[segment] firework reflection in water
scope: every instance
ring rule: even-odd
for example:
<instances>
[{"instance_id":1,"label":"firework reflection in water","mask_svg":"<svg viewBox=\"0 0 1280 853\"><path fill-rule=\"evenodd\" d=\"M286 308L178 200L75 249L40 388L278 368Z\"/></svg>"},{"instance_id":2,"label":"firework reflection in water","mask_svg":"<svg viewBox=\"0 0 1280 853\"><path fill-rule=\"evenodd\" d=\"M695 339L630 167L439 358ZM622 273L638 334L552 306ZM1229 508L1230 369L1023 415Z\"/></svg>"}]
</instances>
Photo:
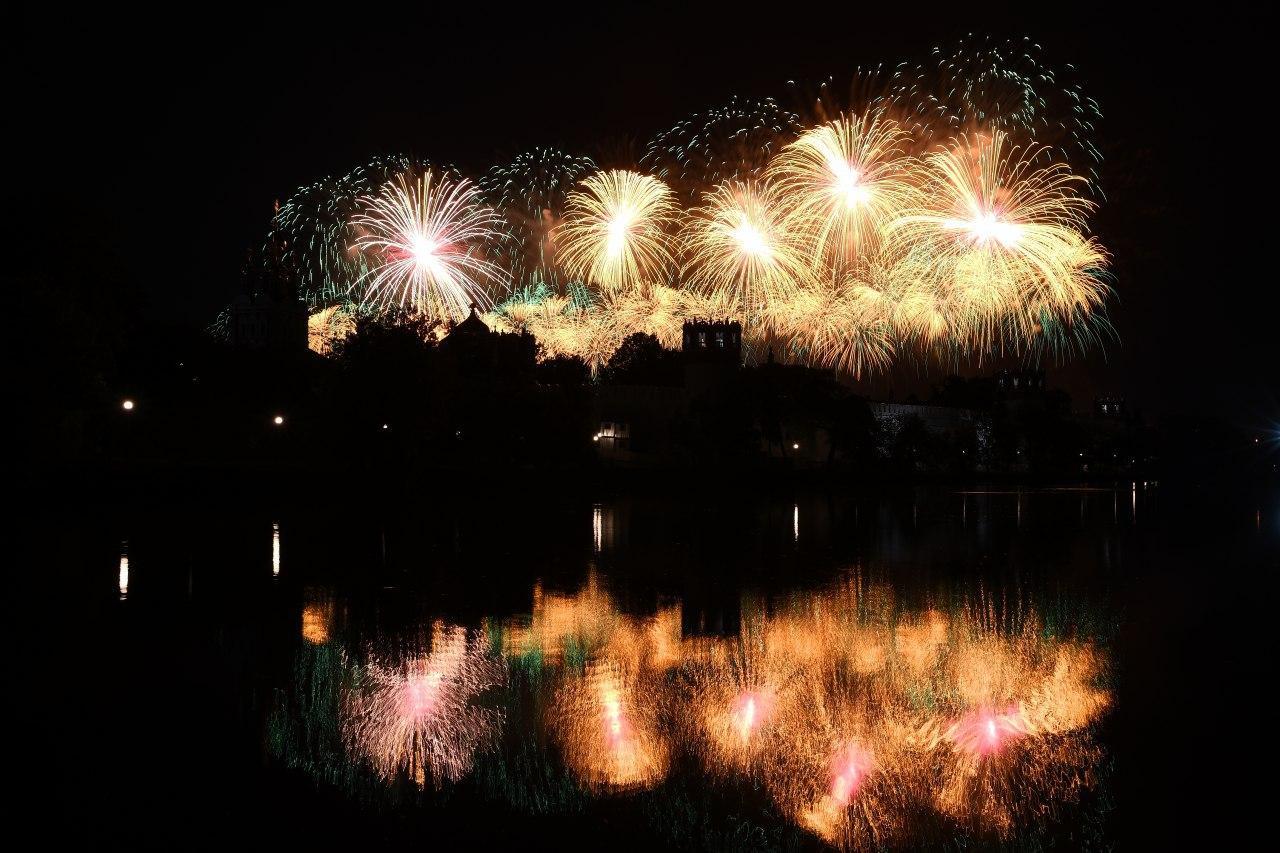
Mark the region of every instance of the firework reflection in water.
<instances>
[{"instance_id":1,"label":"firework reflection in water","mask_svg":"<svg viewBox=\"0 0 1280 853\"><path fill-rule=\"evenodd\" d=\"M567 762L579 779L591 787L617 789L648 787L664 778L669 765L669 746L659 733L664 693L656 682L614 660L588 663L584 677L569 677L560 690L553 708L552 728L561 744Z\"/></svg>"},{"instance_id":2,"label":"firework reflection in water","mask_svg":"<svg viewBox=\"0 0 1280 853\"><path fill-rule=\"evenodd\" d=\"M495 756L504 713L479 706L480 694L506 685L510 664L527 673L534 724L550 734L577 784L597 792L644 789L659 784L685 757L704 767L715 783L761 790L789 821L844 849L896 845L958 832L974 837L1009 836L1053 820L1097 782L1105 754L1094 741L1094 727L1109 705L1107 655L1095 643L1047 631L1034 606L978 594L959 600L948 594L907 607L889 586L854 572L823 588L774 598L748 593L741 602L741 634L731 637L683 636L679 604L666 603L650 618L623 613L602 576L592 570L576 593L554 593L535 585L532 613L477 634L435 623L427 649L350 664L341 702L341 729L349 755L364 759L385 779L407 774L424 785L463 777L481 750Z\"/></svg>"},{"instance_id":3,"label":"firework reflection in water","mask_svg":"<svg viewBox=\"0 0 1280 853\"><path fill-rule=\"evenodd\" d=\"M502 712L476 704L480 694L504 684L507 670L501 661L489 657L484 642L464 629L436 622L432 627L429 653L405 653L401 659L386 663L371 655L369 662L358 670L354 686L344 695L342 705L342 730L349 749L369 761L376 771L386 779L406 771L419 785L459 780L469 772L476 751L496 741L502 727Z\"/></svg>"}]
</instances>

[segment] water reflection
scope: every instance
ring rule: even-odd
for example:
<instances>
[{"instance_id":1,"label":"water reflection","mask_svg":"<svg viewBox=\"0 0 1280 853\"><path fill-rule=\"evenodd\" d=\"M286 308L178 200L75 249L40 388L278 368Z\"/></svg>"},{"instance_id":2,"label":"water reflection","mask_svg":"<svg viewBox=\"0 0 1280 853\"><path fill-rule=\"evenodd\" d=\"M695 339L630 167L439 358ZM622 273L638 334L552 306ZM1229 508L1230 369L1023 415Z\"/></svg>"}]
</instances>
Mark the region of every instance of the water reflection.
<instances>
[{"instance_id":1,"label":"water reflection","mask_svg":"<svg viewBox=\"0 0 1280 853\"><path fill-rule=\"evenodd\" d=\"M592 526L593 528L593 550L596 555L600 554L602 549L603 528L602 513L602 507L597 503L593 508Z\"/></svg>"},{"instance_id":2,"label":"water reflection","mask_svg":"<svg viewBox=\"0 0 1280 853\"><path fill-rule=\"evenodd\" d=\"M664 776L668 765L668 743L661 735L662 698L653 679L628 656L603 656L588 663L582 676L567 678L558 691L550 717L551 727L562 747L566 761L577 778L589 787L633 788L652 784Z\"/></svg>"},{"instance_id":3,"label":"water reflection","mask_svg":"<svg viewBox=\"0 0 1280 853\"><path fill-rule=\"evenodd\" d=\"M313 645L322 645L328 643L336 612L336 603L331 593L327 589L307 586L304 590L304 601L301 617L301 635L304 641Z\"/></svg>"},{"instance_id":4,"label":"water reflection","mask_svg":"<svg viewBox=\"0 0 1280 853\"><path fill-rule=\"evenodd\" d=\"M556 593L534 584L529 615L487 619L472 628L435 621L424 639L409 630L358 642L336 634L334 599L318 590L307 590L303 607L303 648L291 693L286 691L273 718L273 731L330 733L306 738L277 737L277 754L290 764L323 769L325 779L368 770L371 780L411 779L425 789L477 775L518 806L550 809L540 791L560 774L585 797L609 791L655 791L680 768L695 768L701 783L762 792L787 821L843 848L918 843L924 834L985 833L1003 836L1047 820L1096 785L1103 755L1094 730L1110 704L1108 654L1097 642L1048 625L1034 605L974 591L906 603L892 586L853 570L821 588L772 597L742 593L740 629L730 636L685 635L677 602L640 616L619 609L606 577L592 570L577 591Z\"/></svg>"},{"instance_id":5,"label":"water reflection","mask_svg":"<svg viewBox=\"0 0 1280 853\"><path fill-rule=\"evenodd\" d=\"M424 649L415 644L387 658L371 653L365 663L352 665L351 681L340 697L341 732L348 751L368 761L382 778L393 778L404 771L420 786L463 778L470 770L473 756L480 747L495 742L502 720L501 711L476 705L475 697L504 683L506 671L499 660L489 656L480 639L459 627L435 623Z\"/></svg>"},{"instance_id":6,"label":"water reflection","mask_svg":"<svg viewBox=\"0 0 1280 853\"><path fill-rule=\"evenodd\" d=\"M128 544L127 540L121 541L118 571L118 589L119 597L122 601L127 598L129 585L129 567Z\"/></svg>"},{"instance_id":7,"label":"water reflection","mask_svg":"<svg viewBox=\"0 0 1280 853\"><path fill-rule=\"evenodd\" d=\"M278 522L272 522L272 573L273 577L278 577L280 572L280 530Z\"/></svg>"}]
</instances>

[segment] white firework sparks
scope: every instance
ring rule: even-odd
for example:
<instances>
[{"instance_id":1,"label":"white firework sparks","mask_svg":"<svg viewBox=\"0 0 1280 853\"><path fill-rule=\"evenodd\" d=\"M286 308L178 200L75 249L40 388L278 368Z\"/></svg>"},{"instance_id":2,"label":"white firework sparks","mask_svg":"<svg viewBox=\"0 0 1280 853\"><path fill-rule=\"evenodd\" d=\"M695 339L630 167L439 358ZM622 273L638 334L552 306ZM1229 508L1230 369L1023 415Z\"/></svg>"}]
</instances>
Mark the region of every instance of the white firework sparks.
<instances>
[{"instance_id":1,"label":"white firework sparks","mask_svg":"<svg viewBox=\"0 0 1280 853\"><path fill-rule=\"evenodd\" d=\"M355 287L364 289L363 302L383 309L393 307L412 310L434 319L459 321L467 316L473 304L486 311L492 303L488 288L505 282L505 272L486 258L486 248L499 234L501 219L495 212L479 203L479 191L467 180L452 181L427 171L417 178L405 174L386 184L377 196L363 201L361 212L352 220L357 233L356 248L375 257L371 270L358 281Z\"/></svg>"}]
</instances>

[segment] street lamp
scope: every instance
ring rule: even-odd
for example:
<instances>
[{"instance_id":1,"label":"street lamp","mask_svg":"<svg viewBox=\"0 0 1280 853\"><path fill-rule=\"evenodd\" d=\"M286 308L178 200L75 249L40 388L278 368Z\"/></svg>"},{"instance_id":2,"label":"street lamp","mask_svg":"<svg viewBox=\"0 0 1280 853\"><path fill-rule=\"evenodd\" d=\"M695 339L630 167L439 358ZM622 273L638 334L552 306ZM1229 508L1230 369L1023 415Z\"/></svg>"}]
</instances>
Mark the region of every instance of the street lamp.
<instances>
[{"instance_id":1,"label":"street lamp","mask_svg":"<svg viewBox=\"0 0 1280 853\"><path fill-rule=\"evenodd\" d=\"M133 399L124 399L121 404L123 411L132 411L135 405Z\"/></svg>"},{"instance_id":2,"label":"street lamp","mask_svg":"<svg viewBox=\"0 0 1280 853\"><path fill-rule=\"evenodd\" d=\"M277 426L283 425L284 421L284 417L281 415L276 415L273 419L273 423Z\"/></svg>"}]
</instances>

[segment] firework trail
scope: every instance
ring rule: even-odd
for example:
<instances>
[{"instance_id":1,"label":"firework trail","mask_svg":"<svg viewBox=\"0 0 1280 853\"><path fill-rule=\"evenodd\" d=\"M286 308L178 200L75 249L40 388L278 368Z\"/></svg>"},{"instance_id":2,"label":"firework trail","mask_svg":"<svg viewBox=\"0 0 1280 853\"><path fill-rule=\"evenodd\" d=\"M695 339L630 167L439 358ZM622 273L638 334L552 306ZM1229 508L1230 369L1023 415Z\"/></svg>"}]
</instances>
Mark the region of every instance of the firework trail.
<instances>
[{"instance_id":1,"label":"firework trail","mask_svg":"<svg viewBox=\"0 0 1280 853\"><path fill-rule=\"evenodd\" d=\"M501 264L509 270L512 281L519 285L543 284L557 291L563 290L566 281L564 271L558 261L554 237L565 210L568 194L578 182L597 169L590 158L570 155L553 148L536 148L514 158L511 162L491 168L478 183L483 199L503 217L506 224L497 251Z\"/></svg>"},{"instance_id":2,"label":"firework trail","mask_svg":"<svg viewBox=\"0 0 1280 853\"><path fill-rule=\"evenodd\" d=\"M725 104L690 116L658 134L650 141L640 162L641 167L673 188L683 205L693 205L703 195L728 182L757 178L779 150L800 132L799 116L782 108L772 98L756 99L732 97Z\"/></svg>"},{"instance_id":3,"label":"firework trail","mask_svg":"<svg viewBox=\"0 0 1280 853\"><path fill-rule=\"evenodd\" d=\"M1075 66L1055 66L1048 62L1042 47L1029 38L1002 41L988 36L970 34L950 48L936 47L932 52L932 64L898 66L889 85L889 98L896 103L917 105L917 113L928 118L937 136L978 132L1003 132L1022 144L1038 143L1042 154L1075 167L1088 180L1086 192L1097 192L1102 155L1093 141L1102 118L1100 105L1086 93Z\"/></svg>"}]
</instances>

